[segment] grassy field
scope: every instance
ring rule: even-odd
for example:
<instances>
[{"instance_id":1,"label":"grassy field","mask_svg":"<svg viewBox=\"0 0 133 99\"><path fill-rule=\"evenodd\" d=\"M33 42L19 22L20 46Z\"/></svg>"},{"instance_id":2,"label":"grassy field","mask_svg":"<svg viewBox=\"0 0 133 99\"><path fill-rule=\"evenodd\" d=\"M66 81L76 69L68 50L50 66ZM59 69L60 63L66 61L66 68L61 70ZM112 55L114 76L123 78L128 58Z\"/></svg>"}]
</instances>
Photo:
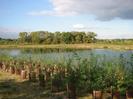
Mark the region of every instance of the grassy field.
<instances>
[{"instance_id":1,"label":"grassy field","mask_svg":"<svg viewBox=\"0 0 133 99\"><path fill-rule=\"evenodd\" d=\"M124 50L132 50L133 48L133 44L128 45L124 44L123 45L121 44L122 45L114 44L52 44L50 45L0 45L0 48L56 48L67 49L65 48L72 49L98 49L96 48L100 49L107 48L105 49L109 49Z\"/></svg>"}]
</instances>

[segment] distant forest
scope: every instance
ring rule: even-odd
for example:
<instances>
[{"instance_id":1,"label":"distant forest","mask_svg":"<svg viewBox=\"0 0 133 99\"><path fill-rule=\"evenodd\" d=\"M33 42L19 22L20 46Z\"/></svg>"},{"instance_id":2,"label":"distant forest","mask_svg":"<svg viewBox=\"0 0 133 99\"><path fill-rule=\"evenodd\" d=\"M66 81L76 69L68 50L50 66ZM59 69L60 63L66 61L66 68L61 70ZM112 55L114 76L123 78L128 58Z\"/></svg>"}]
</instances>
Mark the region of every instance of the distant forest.
<instances>
[{"instance_id":1,"label":"distant forest","mask_svg":"<svg viewBox=\"0 0 133 99\"><path fill-rule=\"evenodd\" d=\"M19 37L16 39L6 39L0 38L0 44L73 44L90 43L103 43L108 44L106 43L113 44L133 44L133 39L110 39L112 40L108 39L96 39L97 34L93 32L54 32L54 33L46 31L36 31L34 32L21 32L19 33Z\"/></svg>"}]
</instances>

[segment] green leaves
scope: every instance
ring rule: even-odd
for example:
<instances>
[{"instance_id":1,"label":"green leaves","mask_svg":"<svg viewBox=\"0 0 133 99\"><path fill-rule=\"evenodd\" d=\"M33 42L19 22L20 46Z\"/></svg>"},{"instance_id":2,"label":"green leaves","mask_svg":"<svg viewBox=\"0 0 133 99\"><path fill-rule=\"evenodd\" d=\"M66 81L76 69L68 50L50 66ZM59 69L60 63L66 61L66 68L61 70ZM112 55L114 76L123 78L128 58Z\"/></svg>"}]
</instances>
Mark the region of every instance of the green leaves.
<instances>
[{"instance_id":1,"label":"green leaves","mask_svg":"<svg viewBox=\"0 0 133 99\"><path fill-rule=\"evenodd\" d=\"M96 90L104 90L112 88L115 89L119 89L133 87L133 55L131 55L131 57L128 61L128 65L125 63L127 63L127 59L126 61L123 55L121 55L118 59L106 60L106 56L101 58L100 56L96 56L92 54L90 54L89 58L81 59L83 58L79 57L77 53L73 53L73 54L72 58L67 59L67 60L60 63L56 63L56 66L58 68L58 72L54 75L52 75L53 79L55 82L61 80L63 83L64 86L66 83L70 83L76 87L77 91L79 91L80 92L85 90L87 93L88 89L89 91ZM16 60L16 67L20 67L22 63L26 62L27 64L30 60L30 62L34 69L35 65L36 64L41 64L47 68L48 67L53 68L53 67L55 64L47 65L46 67L46 63L45 61L38 58L37 58L34 60L30 58L30 59L27 60L25 57L20 58L4 56L2 57L4 58L0 57L0 60L5 60L6 62L4 63L8 63L11 61ZM39 62L35 61L36 60L39 60ZM128 68L126 67L129 66ZM51 70L50 72L52 72Z\"/></svg>"},{"instance_id":2,"label":"green leaves","mask_svg":"<svg viewBox=\"0 0 133 99\"><path fill-rule=\"evenodd\" d=\"M72 44L76 43L74 44L78 43L76 44L81 43L91 43L96 42L96 34L93 32L87 32L89 33L81 32L56 32L52 33L47 31L34 31L29 33L25 32L20 32L19 35L18 41L23 44L28 44L26 43L31 44L31 43L34 44L59 44L63 43L68 44Z\"/></svg>"}]
</instances>

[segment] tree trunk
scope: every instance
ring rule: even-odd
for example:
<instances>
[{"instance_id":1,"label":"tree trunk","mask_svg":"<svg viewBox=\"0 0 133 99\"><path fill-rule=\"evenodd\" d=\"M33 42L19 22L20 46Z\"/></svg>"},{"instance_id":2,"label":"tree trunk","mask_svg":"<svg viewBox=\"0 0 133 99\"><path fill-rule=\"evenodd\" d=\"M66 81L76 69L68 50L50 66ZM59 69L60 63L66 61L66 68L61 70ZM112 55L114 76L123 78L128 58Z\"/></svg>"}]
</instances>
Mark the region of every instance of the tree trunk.
<instances>
[{"instance_id":1,"label":"tree trunk","mask_svg":"<svg viewBox=\"0 0 133 99\"><path fill-rule=\"evenodd\" d=\"M27 74L26 70L21 70L21 77L22 79L26 79Z\"/></svg>"},{"instance_id":2,"label":"tree trunk","mask_svg":"<svg viewBox=\"0 0 133 99\"><path fill-rule=\"evenodd\" d=\"M120 99L120 92L118 91L114 91L113 94L113 99Z\"/></svg>"},{"instance_id":3,"label":"tree trunk","mask_svg":"<svg viewBox=\"0 0 133 99\"><path fill-rule=\"evenodd\" d=\"M15 68L15 74L17 75L21 75L21 70L19 68Z\"/></svg>"},{"instance_id":4,"label":"tree trunk","mask_svg":"<svg viewBox=\"0 0 133 99\"><path fill-rule=\"evenodd\" d=\"M93 94L93 98L96 99L102 99L102 91L95 91L94 89Z\"/></svg>"},{"instance_id":5,"label":"tree trunk","mask_svg":"<svg viewBox=\"0 0 133 99\"><path fill-rule=\"evenodd\" d=\"M76 94L76 88L74 84L70 83L68 84L67 85L67 90L68 98L71 99L77 99Z\"/></svg>"},{"instance_id":6,"label":"tree trunk","mask_svg":"<svg viewBox=\"0 0 133 99\"><path fill-rule=\"evenodd\" d=\"M36 73L34 72L30 72L29 75L29 81L35 82L36 80Z\"/></svg>"},{"instance_id":7,"label":"tree trunk","mask_svg":"<svg viewBox=\"0 0 133 99\"><path fill-rule=\"evenodd\" d=\"M0 69L2 69L3 65L1 61L0 64Z\"/></svg>"},{"instance_id":8,"label":"tree trunk","mask_svg":"<svg viewBox=\"0 0 133 99\"><path fill-rule=\"evenodd\" d=\"M126 91L126 99L133 99L133 89L130 89Z\"/></svg>"},{"instance_id":9,"label":"tree trunk","mask_svg":"<svg viewBox=\"0 0 133 99\"><path fill-rule=\"evenodd\" d=\"M41 87L45 87L45 83L44 76L43 74L39 74L39 84Z\"/></svg>"},{"instance_id":10,"label":"tree trunk","mask_svg":"<svg viewBox=\"0 0 133 99\"><path fill-rule=\"evenodd\" d=\"M9 70L10 73L13 74L15 73L15 68L11 66Z\"/></svg>"}]
</instances>

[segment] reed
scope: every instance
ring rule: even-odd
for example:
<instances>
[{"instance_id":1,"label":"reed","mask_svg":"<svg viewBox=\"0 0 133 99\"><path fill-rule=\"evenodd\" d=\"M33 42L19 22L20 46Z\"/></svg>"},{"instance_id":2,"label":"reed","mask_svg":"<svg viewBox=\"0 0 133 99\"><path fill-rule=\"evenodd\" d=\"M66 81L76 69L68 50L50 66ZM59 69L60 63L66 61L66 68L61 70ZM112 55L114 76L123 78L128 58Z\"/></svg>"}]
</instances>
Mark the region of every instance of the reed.
<instances>
[{"instance_id":1,"label":"reed","mask_svg":"<svg viewBox=\"0 0 133 99\"><path fill-rule=\"evenodd\" d=\"M115 93L121 93L124 89L125 94L127 87L128 89L130 85L130 91L133 87L133 77L132 79L133 71L133 55L131 55L130 59L124 59L126 58L122 55L121 54L119 58L115 58L111 60L107 60L106 56L98 56L91 54L90 54L88 58L83 59L79 57L77 53L73 53L73 57L63 61L59 63L53 64L39 58L34 59L30 57L25 58L27 57L21 59L20 57L13 57L4 55L0 57L1 69L2 70L7 71L9 70L11 74L17 73L15 74L20 75L22 76L19 76L23 79L27 79L27 78L31 81L35 82L37 81L41 87L43 87L47 88L51 90L51 92L56 92L65 91L69 98L76 99L80 96L84 95L88 93L98 92L102 93L99 95L102 95L104 91L105 93L110 92L111 96L114 97L120 97L115 95L117 94ZM94 99L97 95L93 95ZM39 61L36 60L40 59L39 60ZM101 97L103 96L98 96Z\"/></svg>"}]
</instances>

